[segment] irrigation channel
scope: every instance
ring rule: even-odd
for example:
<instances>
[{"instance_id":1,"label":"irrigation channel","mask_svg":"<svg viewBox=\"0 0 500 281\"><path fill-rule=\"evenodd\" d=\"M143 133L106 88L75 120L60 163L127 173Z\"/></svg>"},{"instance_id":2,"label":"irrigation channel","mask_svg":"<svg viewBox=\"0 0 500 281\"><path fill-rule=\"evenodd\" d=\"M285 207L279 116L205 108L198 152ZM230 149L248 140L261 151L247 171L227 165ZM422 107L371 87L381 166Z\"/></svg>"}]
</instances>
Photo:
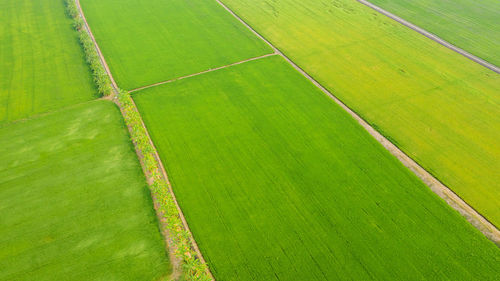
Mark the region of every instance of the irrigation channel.
<instances>
[{"instance_id":1,"label":"irrigation channel","mask_svg":"<svg viewBox=\"0 0 500 281\"><path fill-rule=\"evenodd\" d=\"M446 41L442 39L436 35L429 32L401 18L385 10L380 7L369 2L365 0L356 0L360 3L386 16L407 27L417 32L438 43L452 50L473 61L499 74L500 74L500 68L472 54Z\"/></svg>"}]
</instances>

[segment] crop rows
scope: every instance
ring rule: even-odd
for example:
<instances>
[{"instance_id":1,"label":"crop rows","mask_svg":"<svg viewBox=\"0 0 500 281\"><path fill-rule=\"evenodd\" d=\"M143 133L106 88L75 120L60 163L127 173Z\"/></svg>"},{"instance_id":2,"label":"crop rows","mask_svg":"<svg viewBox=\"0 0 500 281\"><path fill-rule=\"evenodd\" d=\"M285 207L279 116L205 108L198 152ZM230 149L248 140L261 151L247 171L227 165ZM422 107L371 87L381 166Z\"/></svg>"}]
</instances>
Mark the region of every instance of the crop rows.
<instances>
[{"instance_id":1,"label":"crop rows","mask_svg":"<svg viewBox=\"0 0 500 281\"><path fill-rule=\"evenodd\" d=\"M500 2L494 0L472 1L467 0L443 1L419 0L415 1L401 0L392 1L384 0L371 0L371 2L429 31L491 63L500 66L500 23Z\"/></svg>"},{"instance_id":2,"label":"crop rows","mask_svg":"<svg viewBox=\"0 0 500 281\"><path fill-rule=\"evenodd\" d=\"M500 145L499 76L357 2L349 0L324 1L204 0L99 0L19 1L5 0L0 7L0 97L0 197L0 238L0 280L61 280L213 280L493 280L500 275L500 250L432 191L356 122L351 116L280 56L284 54L387 138L496 225L500 224L499 193ZM498 41L495 36L495 4L489 0L479 5L460 0L451 8L448 2L372 0L379 5L494 63ZM279 49L277 53L236 18L236 14Z\"/></svg>"},{"instance_id":3,"label":"crop rows","mask_svg":"<svg viewBox=\"0 0 500 281\"><path fill-rule=\"evenodd\" d=\"M404 280L415 278L428 279L488 279L499 273L496 265L500 260L500 253L496 247L418 180L338 106L278 56L273 56L136 92L133 96L166 169L175 194L196 240L216 279L225 280L312 280L335 279L376 280L393 278Z\"/></svg>"},{"instance_id":4,"label":"crop rows","mask_svg":"<svg viewBox=\"0 0 500 281\"><path fill-rule=\"evenodd\" d=\"M88 101L94 99L97 94L88 67L78 42L78 33L73 29L71 19L66 16L64 2L44 0L37 1L27 0L5 0L0 2L0 123L6 123L55 110L59 108Z\"/></svg>"},{"instance_id":5,"label":"crop rows","mask_svg":"<svg viewBox=\"0 0 500 281\"><path fill-rule=\"evenodd\" d=\"M500 114L498 107L500 100L500 75L440 45L435 42L355 1L348 0L324 1L313 1L309 6L298 0L284 0L274 3L249 0L221 0L316 80L413 159L467 202L495 225L500 225L500 167ZM485 43L482 49L490 49ZM459 36L460 31L455 31L455 36ZM493 35L490 40L497 41Z\"/></svg>"}]
</instances>

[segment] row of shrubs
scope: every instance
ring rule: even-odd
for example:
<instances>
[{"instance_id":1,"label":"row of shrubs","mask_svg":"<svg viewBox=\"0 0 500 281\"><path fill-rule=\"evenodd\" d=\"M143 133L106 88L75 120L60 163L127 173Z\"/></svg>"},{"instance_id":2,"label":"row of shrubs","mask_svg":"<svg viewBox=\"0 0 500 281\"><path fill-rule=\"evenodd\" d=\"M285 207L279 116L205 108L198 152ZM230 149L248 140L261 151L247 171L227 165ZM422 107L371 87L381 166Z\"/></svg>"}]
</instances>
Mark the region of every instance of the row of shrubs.
<instances>
[{"instance_id":1,"label":"row of shrubs","mask_svg":"<svg viewBox=\"0 0 500 281\"><path fill-rule=\"evenodd\" d=\"M168 232L171 240L171 247L174 247L176 255L183 260L183 268L184 280L212 280L207 271L207 266L198 259L196 253L191 246L190 233L185 229L179 216L176 204L165 179L155 156L155 149L150 142L145 129L142 123L140 115L128 92L120 89L118 99L125 121L131 132L131 137L136 146L140 151L143 157L143 164L153 181L150 187L152 193L155 197L159 205L161 215L166 219Z\"/></svg>"},{"instance_id":2,"label":"row of shrubs","mask_svg":"<svg viewBox=\"0 0 500 281\"><path fill-rule=\"evenodd\" d=\"M91 69L94 81L98 89L99 94L102 96L107 96L112 94L113 90L112 83L103 66L92 39L89 34L85 28L85 24L79 12L79 10L74 0L65 0L67 11L73 19L73 24L75 28L79 33L79 38L80 42L83 47L87 62Z\"/></svg>"},{"instance_id":3,"label":"row of shrubs","mask_svg":"<svg viewBox=\"0 0 500 281\"><path fill-rule=\"evenodd\" d=\"M182 280L197 280L201 281L212 280L206 265L198 257L191 244L191 234L185 228L179 215L176 203L170 190L167 181L163 176L159 163L155 156L155 149L150 142L145 127L143 126L141 117L129 93L120 89L117 98L120 107L126 124L130 129L131 138L135 145L143 157L142 162L153 181L150 187L152 193L159 205L159 212L166 220L166 225L170 240L169 247L175 248L175 253L182 261ZM75 27L79 32L80 36L80 40L85 52L87 61L92 69L94 80L98 87L100 94L104 96L112 95L113 91L111 81L104 68L101 62L93 41L85 27L85 24L81 16L78 8L74 0L66 0L66 5L69 15L73 18Z\"/></svg>"}]
</instances>

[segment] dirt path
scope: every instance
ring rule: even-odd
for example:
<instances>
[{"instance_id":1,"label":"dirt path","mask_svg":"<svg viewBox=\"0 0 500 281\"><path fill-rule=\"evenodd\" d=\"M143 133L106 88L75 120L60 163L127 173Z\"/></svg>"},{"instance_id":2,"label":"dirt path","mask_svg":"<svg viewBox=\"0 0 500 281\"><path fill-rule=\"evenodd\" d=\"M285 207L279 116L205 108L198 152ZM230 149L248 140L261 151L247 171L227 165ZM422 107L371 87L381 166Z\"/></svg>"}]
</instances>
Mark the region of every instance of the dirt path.
<instances>
[{"instance_id":1,"label":"dirt path","mask_svg":"<svg viewBox=\"0 0 500 281\"><path fill-rule=\"evenodd\" d=\"M118 87L112 75L104 57L99 47L91 30L86 19L80 4L80 0L75 0L78 10L84 22L86 31L87 31L91 38L93 42L100 59L101 63L105 69L112 83L114 89L117 94L118 92Z\"/></svg>"},{"instance_id":2,"label":"dirt path","mask_svg":"<svg viewBox=\"0 0 500 281\"><path fill-rule=\"evenodd\" d=\"M214 71L222 69L241 64L252 61L271 56L276 55L278 54L276 53L272 53L268 54L252 58L244 60L230 64L214 68L196 73L180 77L165 81L160 82L145 86L134 89L129 91L130 93L139 91L145 89L176 81L196 76Z\"/></svg>"},{"instance_id":3,"label":"dirt path","mask_svg":"<svg viewBox=\"0 0 500 281\"><path fill-rule=\"evenodd\" d=\"M159 226L164 238L166 245L166 250L169 255L170 262L172 265L172 272L168 279L173 280L177 280L181 278L183 270L182 267L182 260L177 257L175 253L175 249L171 244L172 239L169 234L165 223L167 223L159 210L159 205L160 203L155 196L151 194L153 201L155 211L159 222ZM177 208L178 214L183 224L184 229L188 232L192 247L195 251L199 260L206 265L206 262L195 240L194 239L186 220L179 206L169 180L168 176L150 136L141 117L141 123L146 133L147 138L149 142L154 149L154 155L159 165L158 169L161 171L164 178L167 183L170 192ZM80 4L79 0L74 0L77 6L79 12L84 22L85 28L89 34L95 46L102 64L104 67L112 83L114 95L106 98L111 100L117 104L120 109L120 112L124 115L123 109L117 99L119 89L113 77L102 53L91 31ZM135 144L134 145L135 149L141 164L141 166L149 184L153 183L153 179L147 170L143 162L144 156ZM214 279L207 265L207 275ZM134 102L134 110L140 115ZM133 128L128 128L130 132Z\"/></svg>"},{"instance_id":4,"label":"dirt path","mask_svg":"<svg viewBox=\"0 0 500 281\"><path fill-rule=\"evenodd\" d=\"M446 47L481 65L499 74L500 74L500 68L456 46L425 30L397 16L369 2L365 0L356 0L360 3L375 10L376 11L398 22L413 30Z\"/></svg>"},{"instance_id":5,"label":"dirt path","mask_svg":"<svg viewBox=\"0 0 500 281\"><path fill-rule=\"evenodd\" d=\"M500 232L496 227L469 205L450 189L442 183L386 138L372 127L362 118L358 114L352 110L314 79L285 55L271 43L256 31L224 4L220 1L216 0L219 4L257 36L269 45L276 53L284 58L293 67L339 105L356 120L367 131L392 154L396 157L417 176L434 192L448 203L452 207L468 220L471 224L479 230L488 238L500 247Z\"/></svg>"}]
</instances>

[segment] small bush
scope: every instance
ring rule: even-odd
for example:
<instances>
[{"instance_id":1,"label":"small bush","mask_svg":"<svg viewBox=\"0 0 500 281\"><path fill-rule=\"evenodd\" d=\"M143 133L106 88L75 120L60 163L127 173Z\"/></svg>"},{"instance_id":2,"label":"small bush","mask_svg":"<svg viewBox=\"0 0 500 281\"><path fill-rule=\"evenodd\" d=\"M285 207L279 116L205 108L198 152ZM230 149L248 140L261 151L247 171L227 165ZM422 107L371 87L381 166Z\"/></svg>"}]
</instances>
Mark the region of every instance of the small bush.
<instances>
[{"instance_id":1,"label":"small bush","mask_svg":"<svg viewBox=\"0 0 500 281\"><path fill-rule=\"evenodd\" d=\"M91 37L86 29L84 21L80 14L77 6L74 0L67 0L65 1L68 14L73 18L73 25L79 33L79 38L85 54L87 62L92 72L93 79L96 84L98 91L101 96L108 96L113 93L113 89L111 81L104 68L101 62L98 54Z\"/></svg>"},{"instance_id":2,"label":"small bush","mask_svg":"<svg viewBox=\"0 0 500 281\"><path fill-rule=\"evenodd\" d=\"M198 259L196 252L192 249L190 233L184 228L176 206L175 201L170 191L169 186L160 169L160 165L155 156L155 150L150 141L145 128L142 124L142 120L128 92L119 89L118 100L126 124L130 129L131 138L135 146L139 150L143 157L142 162L149 174L153 180L151 185L149 186L152 193L159 203L159 212L166 220L167 229L172 241L170 247L175 248L175 253L183 261L183 280L212 280L207 271L207 266ZM80 42L84 50L86 56L86 60L92 71L93 78L101 95L106 96L112 94L113 88L110 79L101 62L93 41L80 14L77 6L74 0L66 0L66 5L68 13L74 20L73 24L75 28L79 33Z\"/></svg>"},{"instance_id":3,"label":"small bush","mask_svg":"<svg viewBox=\"0 0 500 281\"><path fill-rule=\"evenodd\" d=\"M142 162L149 174L153 180L152 184L149 186L152 193L159 203L160 213L166 220L167 229L173 244L169 245L175 248L175 253L183 262L183 274L184 280L213 280L207 273L207 266L198 259L196 252L192 249L190 234L184 227L180 217L173 197L170 191L169 186L160 169L160 166L155 156L155 150L150 142L140 116L128 92L121 90L118 95L118 99L126 124L130 128L132 140L143 157Z\"/></svg>"}]
</instances>

